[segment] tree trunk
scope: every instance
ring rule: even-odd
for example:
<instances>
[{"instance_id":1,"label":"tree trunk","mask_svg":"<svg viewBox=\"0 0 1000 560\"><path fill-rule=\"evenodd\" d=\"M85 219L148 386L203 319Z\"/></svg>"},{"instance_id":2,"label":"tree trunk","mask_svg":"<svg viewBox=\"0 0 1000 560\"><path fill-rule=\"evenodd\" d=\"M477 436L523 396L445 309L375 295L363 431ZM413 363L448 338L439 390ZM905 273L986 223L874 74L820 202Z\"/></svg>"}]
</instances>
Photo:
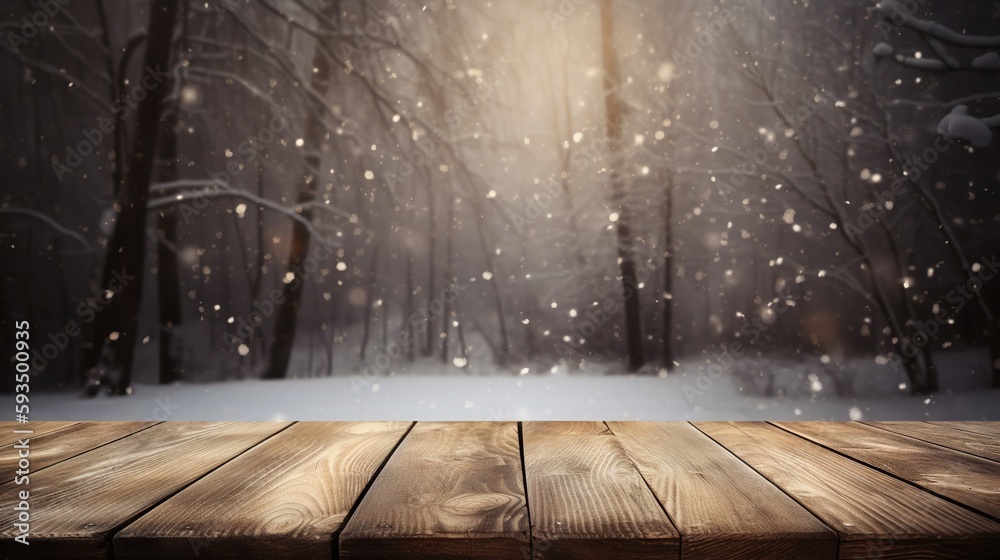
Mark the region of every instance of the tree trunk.
<instances>
[{"instance_id":1,"label":"tree trunk","mask_svg":"<svg viewBox=\"0 0 1000 560\"><path fill-rule=\"evenodd\" d=\"M371 265L369 269L368 282L366 289L366 298L362 337L360 344L360 352L359 357L362 362L366 359L366 352L371 331L372 313L374 307L376 294L377 272L377 267L380 249L380 245L373 245Z\"/></svg>"},{"instance_id":2,"label":"tree trunk","mask_svg":"<svg viewBox=\"0 0 1000 560\"><path fill-rule=\"evenodd\" d=\"M96 318L92 341L82 364L92 383L88 391L92 396L108 378L111 371L120 370L120 378L111 381L111 391L116 394L127 394L131 392L130 386L142 294L145 259L145 237L148 196L161 125L161 113L169 88L162 84L149 90L145 99L138 104L131 160L125 174L125 187L120 190L116 205L118 212L116 225L108 246L100 286L103 308ZM143 68L167 72L170 68L171 45L178 5L178 0L153 0L150 6L147 46ZM108 302L107 290L115 292Z\"/></svg>"},{"instance_id":3,"label":"tree trunk","mask_svg":"<svg viewBox=\"0 0 1000 560\"><path fill-rule=\"evenodd\" d=\"M382 337L381 352L387 352L389 340L389 298L387 295L383 300L379 312L379 317L382 329Z\"/></svg>"},{"instance_id":4,"label":"tree trunk","mask_svg":"<svg viewBox=\"0 0 1000 560\"><path fill-rule=\"evenodd\" d=\"M457 320L456 330L460 351L460 355L463 361L461 368L462 367L467 367L469 363L468 345L467 347L464 331L464 314L460 310L456 310ZM456 301L456 307L458 307L458 303Z\"/></svg>"},{"instance_id":5,"label":"tree trunk","mask_svg":"<svg viewBox=\"0 0 1000 560\"><path fill-rule=\"evenodd\" d=\"M604 70L604 87L607 133L610 158L610 177L611 201L618 214L616 225L620 273L622 277L625 317L626 342L628 351L628 371L635 372L645 364L642 333L640 301L633 248L633 240L624 182L620 171L623 165L622 142L623 109L619 95L621 83L614 37L612 0L601 0L602 57Z\"/></svg>"},{"instance_id":6,"label":"tree trunk","mask_svg":"<svg viewBox=\"0 0 1000 560\"><path fill-rule=\"evenodd\" d=\"M675 358L674 347L672 337L672 286L673 271L672 216L673 176L668 170L664 175L665 199L664 206L663 285L662 289L663 295L662 326L663 347L662 354L663 367L668 371L673 369Z\"/></svg>"},{"instance_id":7,"label":"tree trunk","mask_svg":"<svg viewBox=\"0 0 1000 560\"><path fill-rule=\"evenodd\" d=\"M906 159L897 144L887 141L886 146L890 150L897 173L907 175L918 199L934 220L935 224L944 237L946 246L953 256L967 281L976 276L972 266L951 224L931 190L914 174L906 174L904 163ZM981 290L974 293L974 298L986 323L986 334L992 373L992 387L1000 389L1000 322L996 319L988 301ZM890 113L884 108L876 95L875 99L879 110L880 122L885 136L890 137L891 126ZM932 172L936 175L938 166L934 166Z\"/></svg>"},{"instance_id":8,"label":"tree trunk","mask_svg":"<svg viewBox=\"0 0 1000 560\"><path fill-rule=\"evenodd\" d=\"M452 242L453 238L455 197L450 182L447 193L448 200L445 239L446 239L445 270L445 289L449 289L453 284L454 280L453 275L453 249ZM444 308L442 320L441 343L441 358L443 363L448 363L449 349L449 335L451 319L451 298L444 298Z\"/></svg>"},{"instance_id":9,"label":"tree trunk","mask_svg":"<svg viewBox=\"0 0 1000 560\"><path fill-rule=\"evenodd\" d=\"M924 344L914 352L908 352L912 349L906 329L914 324L916 318L914 309L901 280L904 274L903 264L899 258L899 251L894 238L881 217L877 219L886 235L889 249L894 255L891 259L872 259L868 241L864 236L850 234L845 226L849 222L831 192L830 186L821 179L820 183L827 203L834 212L838 223L837 231L844 240L862 259L864 271L871 290L871 296L886 320L891 332L890 337L894 337L893 346L911 384L911 391L916 394L926 394L934 392L939 388L929 344ZM818 166L813 158L809 162L814 174L821 178ZM849 169L846 152L842 152L841 158L843 169ZM884 278L890 279L888 290L879 280ZM908 317L909 321L900 319Z\"/></svg>"},{"instance_id":10,"label":"tree trunk","mask_svg":"<svg viewBox=\"0 0 1000 560\"><path fill-rule=\"evenodd\" d=\"M183 344L180 333L180 326L182 320L178 261L176 252L177 244L177 218L173 208L166 208L160 215L158 221L158 231L159 235L157 264L158 304L160 326L159 349L159 383L170 384L180 380Z\"/></svg>"},{"instance_id":11,"label":"tree trunk","mask_svg":"<svg viewBox=\"0 0 1000 560\"><path fill-rule=\"evenodd\" d=\"M551 92L551 109L553 132L560 161L560 169L559 178L565 210L567 214L568 238L578 267L583 268L586 264L580 244L579 231L570 183L573 128L572 121L572 101L570 87L569 74L571 65L570 60L571 50L570 33L567 29L567 36L566 47L562 66L563 94L562 106L565 123L565 131L562 130L558 113L559 103L553 82L549 74L549 88Z\"/></svg>"},{"instance_id":12,"label":"tree trunk","mask_svg":"<svg viewBox=\"0 0 1000 560\"><path fill-rule=\"evenodd\" d=\"M335 346L337 342L336 336L336 332L338 321L338 306L340 305L338 288L337 284L334 280L330 289L330 306L328 326L329 332L327 345L328 365L327 375L332 377L334 370Z\"/></svg>"},{"instance_id":13,"label":"tree trunk","mask_svg":"<svg viewBox=\"0 0 1000 560\"><path fill-rule=\"evenodd\" d=\"M283 299L277 314L273 339L270 352L270 363L264 379L285 379L294 343L299 308L304 287L299 279L282 285ZM318 111L307 122L304 141L308 151L305 159L308 169L304 170L298 189L297 204L303 206L301 216L307 222L311 221L313 213L304 206L315 200L317 177L313 174L320 170L320 148L324 141L325 128L321 116L323 112ZM293 224L288 270L299 276L302 272L302 264L305 259L310 242L310 233L305 223L295 220ZM321 98L327 94L331 73L331 65L323 50L318 45L314 51L312 63L311 88ZM339 16L339 0L320 0L320 11L326 19L333 21Z\"/></svg>"},{"instance_id":14,"label":"tree trunk","mask_svg":"<svg viewBox=\"0 0 1000 560\"><path fill-rule=\"evenodd\" d=\"M485 214L475 193L472 196L475 212L477 235L489 277L488 281L491 287L499 329L500 339L500 352L496 357L496 362L501 365L507 362L510 352L510 346L500 288L493 258L488 247L484 231L483 218Z\"/></svg>"},{"instance_id":15,"label":"tree trunk","mask_svg":"<svg viewBox=\"0 0 1000 560\"><path fill-rule=\"evenodd\" d=\"M414 326L412 318L414 310L414 289L413 266L413 254L412 247L410 242L414 234L413 228L414 214L412 207L407 213L408 219L407 238L403 240L405 251L404 258L406 259L405 298L405 310L401 329L405 329L406 338L405 350L408 362L412 363L414 359L414 346L418 342L414 340Z\"/></svg>"},{"instance_id":16,"label":"tree trunk","mask_svg":"<svg viewBox=\"0 0 1000 560\"><path fill-rule=\"evenodd\" d=\"M160 327L159 344L159 383L170 384L180 380L183 344L181 340L180 329L182 319L181 312L180 280L177 250L177 214L174 206L167 206L158 215L157 272L158 306ZM177 130L179 118L179 108L175 106L168 111L163 126L159 159L159 180L163 182L175 181L178 177L177 164L178 145ZM172 81L162 86L174 89Z\"/></svg>"},{"instance_id":17,"label":"tree trunk","mask_svg":"<svg viewBox=\"0 0 1000 560\"><path fill-rule=\"evenodd\" d=\"M114 51L110 39L110 28L108 24L107 15L103 0L97 0L97 11L101 29L101 39L106 52L105 66L109 79L109 93L111 102L120 98L123 76L115 70L113 55ZM126 156L124 152L124 139L122 130L118 125L118 119L114 119L113 129L112 133L114 158L111 162L111 170L113 186L113 194L117 199L124 181L123 168ZM127 54L122 57L120 69L126 69Z\"/></svg>"},{"instance_id":18,"label":"tree trunk","mask_svg":"<svg viewBox=\"0 0 1000 560\"><path fill-rule=\"evenodd\" d=\"M990 357L992 366L992 388L1000 388L1000 325L990 324L987 331L987 343L989 346Z\"/></svg>"},{"instance_id":19,"label":"tree trunk","mask_svg":"<svg viewBox=\"0 0 1000 560\"><path fill-rule=\"evenodd\" d=\"M937 373L933 361L931 347L932 337L928 334L925 343L918 350L916 355L908 357L901 351L901 356L912 383L914 391L922 394L938 391ZM880 226L879 230L885 239L889 252L893 257L890 262L882 263L888 269L883 272L875 274L872 280L879 278L902 278L905 274L907 263L897 241L895 234L883 218L877 218L876 223ZM919 312L906 290L904 286L898 286L893 290L902 301L902 309L907 319L903 324L915 333L918 325L922 324ZM881 203L873 193L869 193L869 202L876 205ZM900 336L909 337L901 331Z\"/></svg>"},{"instance_id":20,"label":"tree trunk","mask_svg":"<svg viewBox=\"0 0 1000 560\"><path fill-rule=\"evenodd\" d=\"M436 226L433 190L428 189L428 196L428 276L427 307L428 311L426 315L425 334L425 342L423 352L424 357L429 357L433 354L434 348L433 340L434 336L434 314L429 311L432 307L435 295L434 294L436 287Z\"/></svg>"},{"instance_id":21,"label":"tree trunk","mask_svg":"<svg viewBox=\"0 0 1000 560\"><path fill-rule=\"evenodd\" d=\"M938 390L937 374L933 362L929 340L913 352L908 351L911 347L909 337L906 333L907 324L918 318L911 315L907 300L908 295L902 285L894 281L888 291L876 286L874 290L876 300L891 325L892 333L899 339L895 346L901 362L911 383L912 392L920 395L933 393ZM874 270L872 260L866 258L867 267L872 270L870 281L874 284L880 278L890 278L899 279L900 275L884 276ZM911 317L911 321L900 321L898 317Z\"/></svg>"}]
</instances>

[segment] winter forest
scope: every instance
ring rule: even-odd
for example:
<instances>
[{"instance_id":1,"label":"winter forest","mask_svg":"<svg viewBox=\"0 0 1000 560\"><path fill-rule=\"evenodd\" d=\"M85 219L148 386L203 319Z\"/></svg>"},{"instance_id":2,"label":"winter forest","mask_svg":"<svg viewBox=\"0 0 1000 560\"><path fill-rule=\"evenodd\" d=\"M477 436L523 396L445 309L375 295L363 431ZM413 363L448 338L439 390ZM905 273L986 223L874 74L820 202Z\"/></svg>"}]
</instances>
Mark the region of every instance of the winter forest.
<instances>
[{"instance_id":1,"label":"winter forest","mask_svg":"<svg viewBox=\"0 0 1000 560\"><path fill-rule=\"evenodd\" d=\"M690 400L721 386L765 402L794 395L853 403L865 396L919 400L972 393L995 405L1000 392L1000 254L1000 20L1000 3L929 0L674 0L12 0L3 4L0 61L0 223L3 341L11 349L21 321L30 323L32 388L73 398L138 395L159 385L231 387L251 383L273 392L304 378L338 378L359 395L391 377L508 379L615 377L669 383ZM14 391L14 375L4 375L3 390Z\"/></svg>"}]
</instances>

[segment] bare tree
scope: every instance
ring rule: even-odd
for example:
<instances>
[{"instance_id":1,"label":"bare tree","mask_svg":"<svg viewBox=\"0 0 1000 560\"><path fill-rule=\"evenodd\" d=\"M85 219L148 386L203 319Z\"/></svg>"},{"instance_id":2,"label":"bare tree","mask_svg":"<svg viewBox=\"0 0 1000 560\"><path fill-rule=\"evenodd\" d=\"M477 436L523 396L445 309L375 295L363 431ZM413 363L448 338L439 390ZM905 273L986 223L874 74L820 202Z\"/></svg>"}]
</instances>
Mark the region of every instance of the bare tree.
<instances>
[{"instance_id":1,"label":"bare tree","mask_svg":"<svg viewBox=\"0 0 1000 560\"><path fill-rule=\"evenodd\" d=\"M605 124L609 148L609 178L612 204L617 213L616 228L619 266L622 279L625 314L626 340L628 351L628 369L633 372L639 370L645 363L640 302L631 226L631 216L626 199L626 186L622 176L623 170L622 146L623 106L620 98L621 80L618 67L618 54L615 46L614 13L611 0L601 0L601 13L602 56L604 75Z\"/></svg>"},{"instance_id":2,"label":"bare tree","mask_svg":"<svg viewBox=\"0 0 1000 560\"><path fill-rule=\"evenodd\" d=\"M85 356L83 367L88 373L92 395L105 382L110 381L110 390L117 395L130 393L144 277L145 243L135 241L145 238L147 205L155 157L157 153L163 106L169 92L165 86L151 89L138 105L134 138L130 152L132 156L124 176L124 183L115 205L117 216L113 234L109 242L100 285L108 304L96 319L89 350ZM153 0L149 8L148 38L143 67L168 71L179 0Z\"/></svg>"},{"instance_id":3,"label":"bare tree","mask_svg":"<svg viewBox=\"0 0 1000 560\"><path fill-rule=\"evenodd\" d=\"M876 3L876 9L881 18L880 29L906 30L930 47L930 55L903 52L886 42L877 43L871 50L877 56L902 66L934 74L952 74L974 72L1000 77L1000 58L993 49L1000 46L1000 35L975 35L958 32L933 20L925 19L913 12L915 5L901 3L896 0L882 0ZM1000 91L984 91L939 104L952 110L942 117L936 128L938 133L948 137L961 139L977 147L987 147L993 140L993 129L1000 128L1000 114L977 116L969 112L968 105L990 99L1000 99ZM937 200L921 179L910 172L908 177L922 204L927 210L945 239L948 248L961 269L966 281L971 282L976 276L971 263ZM985 339L990 353L993 387L1000 387L1000 323L982 292L974 291L973 296L986 325ZM877 123L888 138L891 134L888 109L876 98L879 110ZM889 141L888 145L892 149L898 173L903 174L904 157L896 142ZM979 53L970 62L965 52ZM895 99L894 104L904 100Z\"/></svg>"},{"instance_id":4,"label":"bare tree","mask_svg":"<svg viewBox=\"0 0 1000 560\"><path fill-rule=\"evenodd\" d=\"M286 377L293 348L297 326L298 314L303 292L301 283L293 280L285 283L281 302L277 314L270 354L270 363L264 378L275 379ZM326 128L323 122L324 111L319 110L307 120L304 142L309 148L306 157L306 168L299 183L296 203L301 209L301 214L305 220L312 220L312 212L308 207L317 197L317 187L322 147L326 142L324 136ZM330 84L332 63L327 53L318 44L312 57L310 87L321 100L325 98ZM289 274L301 275L311 236L304 223L296 221L293 226L288 265ZM323 21L339 21L340 0L320 0L319 13Z\"/></svg>"},{"instance_id":5,"label":"bare tree","mask_svg":"<svg viewBox=\"0 0 1000 560\"><path fill-rule=\"evenodd\" d=\"M787 153L796 166L782 165L768 157L753 159L752 150L742 150L714 139L710 140L687 128L681 127L694 138L718 145L720 151L757 170L764 176L772 176L782 181L782 192L790 192L803 206L790 206L797 221L829 224L830 235L837 237L850 254L850 258L840 257L838 264L818 267L800 266L800 273L810 272L848 286L876 309L887 324L890 334L885 336L905 370L914 392L922 394L938 390L937 377L929 346L919 347L917 352L909 352L908 326L916 323L915 311L903 284L904 275L897 258L886 259L878 241L885 232L879 229L859 231L854 227L866 205L856 198L859 191L867 203L868 191L854 189L855 179L846 177L833 163L841 163L846 144L851 143L849 120L851 116L838 111L837 104L809 82L785 80L789 70L801 63L795 49L782 49L769 53L756 47L742 30L734 29L730 34L734 48L748 62L738 61L734 65L742 80L760 97L758 102L780 125L774 133L777 141L787 138ZM815 80L822 77L800 68L801 75ZM806 108L804 117L795 115L800 108ZM764 5L757 16L769 13ZM818 73L826 69L813 67L810 71Z\"/></svg>"}]
</instances>

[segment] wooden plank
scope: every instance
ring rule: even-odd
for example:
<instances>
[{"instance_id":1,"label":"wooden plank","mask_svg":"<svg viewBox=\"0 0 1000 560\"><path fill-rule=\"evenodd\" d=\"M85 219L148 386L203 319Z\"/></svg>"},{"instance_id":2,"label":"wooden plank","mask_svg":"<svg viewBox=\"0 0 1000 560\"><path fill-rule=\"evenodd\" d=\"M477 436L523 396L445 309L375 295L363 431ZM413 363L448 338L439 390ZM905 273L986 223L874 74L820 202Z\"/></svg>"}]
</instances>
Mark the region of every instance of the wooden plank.
<instances>
[{"instance_id":1,"label":"wooden plank","mask_svg":"<svg viewBox=\"0 0 1000 560\"><path fill-rule=\"evenodd\" d=\"M928 423L961 431L969 432L990 437L1000 437L1000 421L976 421L972 422L956 421L932 421Z\"/></svg>"},{"instance_id":2,"label":"wooden plank","mask_svg":"<svg viewBox=\"0 0 1000 560\"><path fill-rule=\"evenodd\" d=\"M718 444L686 422L610 422L610 426L682 536L680 556L686 560L726 558L731 560L750 559L833 559L837 557L837 535L783 492Z\"/></svg>"},{"instance_id":3,"label":"wooden plank","mask_svg":"<svg viewBox=\"0 0 1000 560\"><path fill-rule=\"evenodd\" d=\"M763 422L696 422L696 426L785 491L840 534L840 558L869 558L873 556L892 559L941 557L956 558L989 558L1000 545L1000 525L948 501L923 491L907 483Z\"/></svg>"},{"instance_id":4,"label":"wooden plank","mask_svg":"<svg viewBox=\"0 0 1000 560\"><path fill-rule=\"evenodd\" d=\"M446 423L418 423L395 451L342 531L339 541L340 556L344 559L375 559L392 558L425 559L526 558L530 550L529 530L520 456L517 424L508 422L496 423L450 422Z\"/></svg>"},{"instance_id":5,"label":"wooden plank","mask_svg":"<svg viewBox=\"0 0 1000 560\"><path fill-rule=\"evenodd\" d=\"M115 560L131 559L236 558L248 560L262 558L330 559L332 550L336 558L336 533L374 474L411 425L403 422L299 422L202 478L121 531L114 538Z\"/></svg>"},{"instance_id":6,"label":"wooden plank","mask_svg":"<svg viewBox=\"0 0 1000 560\"><path fill-rule=\"evenodd\" d=\"M172 422L160 424L32 474L29 486L17 486L12 482L0 486L0 495L11 501L18 490L30 490L30 546L14 542L16 531L9 522L0 526L0 555L16 558L109 558L111 534L156 504L225 462L285 427L289 423Z\"/></svg>"},{"instance_id":7,"label":"wooden plank","mask_svg":"<svg viewBox=\"0 0 1000 560\"><path fill-rule=\"evenodd\" d=\"M79 423L69 423L58 429L41 433L22 435L21 439L27 438L30 466L32 472L81 454L103 445L130 435L155 424L155 422L83 422ZM20 457L16 451L0 454L0 472L3 476L0 483L8 482L15 479L14 474Z\"/></svg>"},{"instance_id":8,"label":"wooden plank","mask_svg":"<svg viewBox=\"0 0 1000 560\"><path fill-rule=\"evenodd\" d=\"M993 437L962 430L957 430L938 425L925 422L869 422L872 426L978 456L1000 462L1000 436Z\"/></svg>"},{"instance_id":9,"label":"wooden plank","mask_svg":"<svg viewBox=\"0 0 1000 560\"><path fill-rule=\"evenodd\" d=\"M910 482L933 493L966 505L996 520L1000 520L1000 464L987 460L862 424L850 422L775 422L776 425L803 437Z\"/></svg>"},{"instance_id":10,"label":"wooden plank","mask_svg":"<svg viewBox=\"0 0 1000 560\"><path fill-rule=\"evenodd\" d=\"M34 421L23 424L16 422L8 421L0 422L0 448L8 448L27 435L35 437L71 426L78 423L73 421ZM14 434L12 430L31 430L32 434Z\"/></svg>"},{"instance_id":11,"label":"wooden plank","mask_svg":"<svg viewBox=\"0 0 1000 560\"><path fill-rule=\"evenodd\" d=\"M531 518L534 559L652 559L679 558L680 537L614 434L602 422L528 422L523 425L524 464Z\"/></svg>"}]
</instances>

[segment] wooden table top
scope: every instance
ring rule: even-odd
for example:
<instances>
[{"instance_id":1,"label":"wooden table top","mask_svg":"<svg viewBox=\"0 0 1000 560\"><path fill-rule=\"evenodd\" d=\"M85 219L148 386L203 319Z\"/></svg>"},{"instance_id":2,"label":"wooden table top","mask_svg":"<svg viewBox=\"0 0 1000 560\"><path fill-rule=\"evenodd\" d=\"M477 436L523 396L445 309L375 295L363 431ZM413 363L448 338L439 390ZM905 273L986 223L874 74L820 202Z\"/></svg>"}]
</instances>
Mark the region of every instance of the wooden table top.
<instances>
[{"instance_id":1,"label":"wooden table top","mask_svg":"<svg viewBox=\"0 0 1000 560\"><path fill-rule=\"evenodd\" d=\"M18 510L5 506L0 554L9 558L202 559L210 558L383 559L667 559L1000 558L1000 422L163 422L33 422L28 425L0 422L3 503L18 505L27 490L28 546L15 541Z\"/></svg>"}]
</instances>

